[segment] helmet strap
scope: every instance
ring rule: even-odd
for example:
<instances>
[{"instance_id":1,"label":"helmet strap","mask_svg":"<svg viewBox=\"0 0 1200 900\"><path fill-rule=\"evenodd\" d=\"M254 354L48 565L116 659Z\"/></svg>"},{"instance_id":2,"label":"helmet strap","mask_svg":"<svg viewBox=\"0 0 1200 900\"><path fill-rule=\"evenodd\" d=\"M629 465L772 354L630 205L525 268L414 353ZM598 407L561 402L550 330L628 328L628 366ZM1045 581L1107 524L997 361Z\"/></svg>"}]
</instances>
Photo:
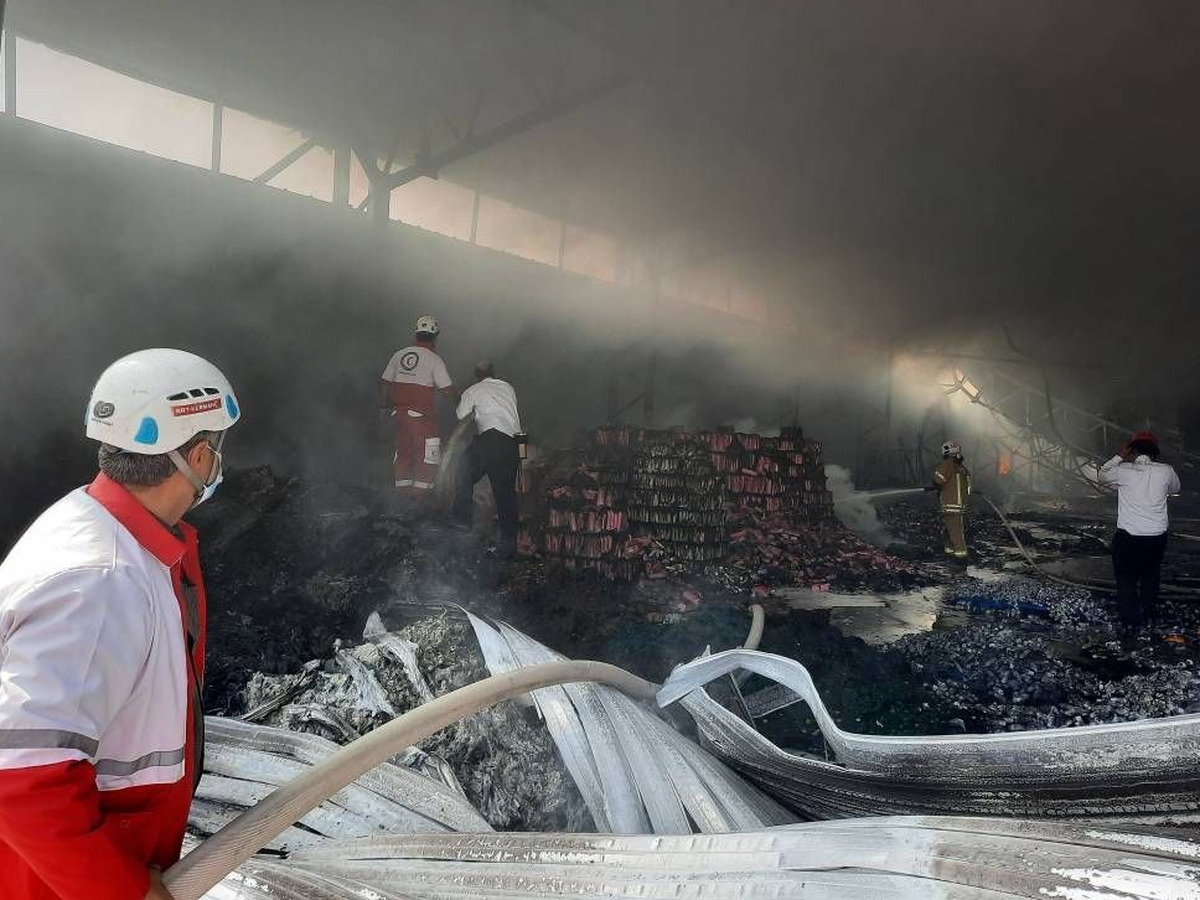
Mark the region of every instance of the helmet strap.
<instances>
[{"instance_id":1,"label":"helmet strap","mask_svg":"<svg viewBox=\"0 0 1200 900\"><path fill-rule=\"evenodd\" d=\"M168 457L179 471L187 480L192 486L197 497L203 494L207 486L197 473L190 466L178 450L172 450L167 453Z\"/></svg>"}]
</instances>

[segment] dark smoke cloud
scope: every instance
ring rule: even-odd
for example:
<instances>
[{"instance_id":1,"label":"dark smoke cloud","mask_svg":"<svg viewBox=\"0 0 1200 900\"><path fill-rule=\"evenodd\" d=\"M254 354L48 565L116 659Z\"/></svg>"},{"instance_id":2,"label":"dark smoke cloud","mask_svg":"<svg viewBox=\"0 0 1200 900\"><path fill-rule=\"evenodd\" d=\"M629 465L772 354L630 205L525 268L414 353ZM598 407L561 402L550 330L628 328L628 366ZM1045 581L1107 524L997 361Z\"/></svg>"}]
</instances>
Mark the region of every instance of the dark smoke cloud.
<instances>
[{"instance_id":1,"label":"dark smoke cloud","mask_svg":"<svg viewBox=\"0 0 1200 900\"><path fill-rule=\"evenodd\" d=\"M527 109L559 68L567 90L617 71L634 82L590 106L447 168L445 178L572 222L609 230L648 258L737 269L771 302L773 327L756 330L700 309L627 302L623 292L415 232L381 245L366 223L307 202L9 122L0 124L0 491L8 528L90 468L90 449L75 436L92 379L113 357L146 344L182 345L212 356L236 377L249 415L237 443L243 459L343 477L386 477L386 438L374 428L375 378L417 314L435 312L448 327L443 349L459 379L485 354L518 386L532 428L557 440L603 417L609 372L626 370L624 399L655 356L660 382L659 410L704 424L744 418L773 423L795 402L807 427L853 463L862 395L881 403L880 368L892 347L1011 354L1004 329L1034 358L1091 366L1050 370L1055 387L1086 405L1167 406L1196 387L1194 213L1200 193L1197 57L1193 46L1200 10L1193 2L853 2L732 4L707 0L505 3L180 2L12 0L7 21L35 39L300 128L327 142L353 141L385 155L400 131L402 157L418 152L422 121L435 146L452 141L485 86L481 129Z\"/></svg>"},{"instance_id":2,"label":"dark smoke cloud","mask_svg":"<svg viewBox=\"0 0 1200 900\"><path fill-rule=\"evenodd\" d=\"M423 129L435 147L454 142L446 118L463 126L484 87L480 128L526 110L559 71L566 90L615 72L635 79L629 88L449 168L444 176L556 216L611 230L653 256L682 232L698 254L748 261L772 287L770 301L820 325L889 339L958 341L963 331L995 333L1003 320L1045 348L1103 358L1150 355L1177 374L1191 369L1187 341L1164 323L1191 321L1198 280L1190 239L1200 185L1195 159L1200 139L1193 101L1200 83L1194 46L1200 8L1187 0L997 3L936 0L735 4L721 0L476 2L449 0L436 4L259 2L159 3L151 16L139 0L15 0L9 18L38 37L310 130L324 138L365 142L384 155L400 132L402 156L416 154ZM1141 305L1153 312L1116 324L1127 309Z\"/></svg>"},{"instance_id":3,"label":"dark smoke cloud","mask_svg":"<svg viewBox=\"0 0 1200 900\"><path fill-rule=\"evenodd\" d=\"M233 464L268 463L284 471L354 482L387 483L390 437L377 421L378 378L393 351L409 342L416 316L433 312L445 331L440 347L457 382L468 382L475 360L488 356L519 391L525 422L538 441L554 447L606 418L608 379L619 375L622 402L631 400L654 359L660 414L700 395L699 418L707 423L769 407L785 380L747 350L771 346L780 371L787 371L786 345L764 340L758 330L693 309L671 312L601 284L411 229L395 229L382 240L364 217L351 217L323 204L166 164L33 127L1 132L5 149L0 158L0 221L23 223L0 243L0 362L0 537L10 537L38 508L91 475L95 449L79 434L88 392L99 372L119 355L147 346L181 346L210 357L233 379L246 414L228 448Z\"/></svg>"}]
</instances>

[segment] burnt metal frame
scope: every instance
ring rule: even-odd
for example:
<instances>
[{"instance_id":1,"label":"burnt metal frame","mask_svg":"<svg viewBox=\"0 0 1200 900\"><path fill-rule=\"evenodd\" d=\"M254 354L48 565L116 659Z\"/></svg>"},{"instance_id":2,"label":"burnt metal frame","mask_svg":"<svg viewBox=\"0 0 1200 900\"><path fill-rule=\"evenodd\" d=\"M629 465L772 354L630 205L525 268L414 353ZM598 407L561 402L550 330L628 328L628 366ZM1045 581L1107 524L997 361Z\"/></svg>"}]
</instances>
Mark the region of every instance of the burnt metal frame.
<instances>
[{"instance_id":1,"label":"burnt metal frame","mask_svg":"<svg viewBox=\"0 0 1200 900\"><path fill-rule=\"evenodd\" d=\"M998 458L1000 448L1011 454L1013 461L1013 477L1019 482L1026 475L1030 489L1036 488L1036 473L1040 471L1050 476L1057 488L1079 483L1093 490L1103 490L1097 481L1098 457L1103 456L1110 440L1109 431L1128 434L1129 430L1102 417L1060 400L993 365L973 373L971 381L976 387L975 396L964 388L965 377L960 373L945 388L947 396L961 392L973 403L986 409L1009 434L1008 440L996 439ZM1092 447L1085 446L1098 438L1101 443Z\"/></svg>"},{"instance_id":2,"label":"burnt metal frame","mask_svg":"<svg viewBox=\"0 0 1200 900\"><path fill-rule=\"evenodd\" d=\"M317 146L316 138L309 138L298 145L253 179L253 183L260 184L267 184L275 177L297 162Z\"/></svg>"},{"instance_id":3,"label":"burnt metal frame","mask_svg":"<svg viewBox=\"0 0 1200 900\"><path fill-rule=\"evenodd\" d=\"M436 152L421 152L413 163L395 172L391 172L391 161L394 157L395 146L385 167L380 168L374 157L360 145L354 149L371 185L370 195L357 208L362 209L369 205L374 207L377 221L387 222L387 216L379 213L382 204L375 202L376 197L391 196L392 191L421 177L437 178L443 168L589 104L630 83L632 78L622 75L612 75L576 91L562 92L559 78L556 95L540 103L531 110L481 132L475 130L482 95L481 91L467 126L462 130L463 138L450 147ZM472 232L477 233L477 203L476 201ZM428 136L421 142L428 144Z\"/></svg>"},{"instance_id":4,"label":"burnt metal frame","mask_svg":"<svg viewBox=\"0 0 1200 900\"><path fill-rule=\"evenodd\" d=\"M917 354L953 362L971 361L970 379L960 375L943 387L947 397L960 392L972 402L988 410L1008 435L988 441L990 458L998 462L1003 451L1012 459L1012 479L1034 491L1039 485L1039 474L1049 479L1047 485L1059 490L1077 484L1097 491L1097 459L1106 456L1114 441L1137 430L1053 396L1044 384L1041 388L1005 370L1009 367L1037 365L1029 360L926 350ZM940 459L940 452L930 434L945 434L945 408L941 408L942 430L928 428L931 411L910 440L896 433L892 419L890 365L881 386L885 396L882 410L869 402L860 406L857 442L859 446L858 475L890 486L897 478L909 484L925 481L927 458ZM1190 465L1200 460L1179 450L1173 431L1160 428L1174 457ZM976 391L964 386L969 379Z\"/></svg>"},{"instance_id":5,"label":"burnt metal frame","mask_svg":"<svg viewBox=\"0 0 1200 900\"><path fill-rule=\"evenodd\" d=\"M610 371L607 393L608 408L607 421L611 424L617 424L624 414L638 405L642 405L642 420L643 427L649 428L655 425L657 367L657 352L651 348L643 376L639 376L631 372L623 372L614 366ZM622 374L627 375L642 391L622 405L620 401Z\"/></svg>"}]
</instances>

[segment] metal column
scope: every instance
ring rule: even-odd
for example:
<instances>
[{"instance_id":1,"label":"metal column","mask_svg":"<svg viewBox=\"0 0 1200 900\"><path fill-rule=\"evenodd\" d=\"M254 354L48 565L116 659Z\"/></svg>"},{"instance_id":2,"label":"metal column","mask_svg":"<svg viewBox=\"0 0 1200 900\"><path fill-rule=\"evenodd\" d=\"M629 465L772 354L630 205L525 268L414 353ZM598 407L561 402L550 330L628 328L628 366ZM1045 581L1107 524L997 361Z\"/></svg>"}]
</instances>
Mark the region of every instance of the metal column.
<instances>
[{"instance_id":1,"label":"metal column","mask_svg":"<svg viewBox=\"0 0 1200 900\"><path fill-rule=\"evenodd\" d=\"M382 229L390 223L390 208L391 190L382 179L376 179L371 181L369 190L370 206L373 222Z\"/></svg>"},{"instance_id":2,"label":"metal column","mask_svg":"<svg viewBox=\"0 0 1200 900\"><path fill-rule=\"evenodd\" d=\"M350 178L351 164L351 151L348 146L334 148L334 166L332 200L334 205L344 207L349 205Z\"/></svg>"},{"instance_id":3,"label":"metal column","mask_svg":"<svg viewBox=\"0 0 1200 900\"><path fill-rule=\"evenodd\" d=\"M657 357L657 352L652 349L648 363L645 376L643 396L643 426L651 429L655 423L655 396Z\"/></svg>"},{"instance_id":4,"label":"metal column","mask_svg":"<svg viewBox=\"0 0 1200 900\"><path fill-rule=\"evenodd\" d=\"M17 48L16 35L10 30L4 32L4 48L5 64L4 68L5 82L5 113L9 115L15 115L17 111ZM3 3L0 1L0 24L2 24Z\"/></svg>"},{"instance_id":5,"label":"metal column","mask_svg":"<svg viewBox=\"0 0 1200 900\"><path fill-rule=\"evenodd\" d=\"M224 106L219 103L213 103L211 154L211 172L220 173L222 162L223 130L223 120Z\"/></svg>"}]
</instances>

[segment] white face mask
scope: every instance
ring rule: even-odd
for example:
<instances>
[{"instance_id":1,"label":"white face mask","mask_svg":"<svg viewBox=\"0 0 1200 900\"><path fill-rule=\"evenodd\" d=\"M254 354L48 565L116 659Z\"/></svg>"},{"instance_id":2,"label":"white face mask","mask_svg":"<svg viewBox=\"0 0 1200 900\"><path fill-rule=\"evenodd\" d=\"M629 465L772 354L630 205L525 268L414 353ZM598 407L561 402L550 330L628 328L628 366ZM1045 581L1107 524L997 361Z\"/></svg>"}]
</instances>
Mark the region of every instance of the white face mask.
<instances>
[{"instance_id":1,"label":"white face mask","mask_svg":"<svg viewBox=\"0 0 1200 900\"><path fill-rule=\"evenodd\" d=\"M207 481L202 480L196 472L190 466L178 451L171 451L167 454L177 468L191 484L195 490L196 494L195 498L188 510L194 509L211 498L223 480L223 462L220 447L223 443L224 433L222 432L216 440L216 446L210 441L206 445L214 457L214 462Z\"/></svg>"},{"instance_id":2,"label":"white face mask","mask_svg":"<svg viewBox=\"0 0 1200 900\"><path fill-rule=\"evenodd\" d=\"M205 485L192 505L192 510L212 497L223 480L223 463L221 453L210 444L209 447L215 458L209 480Z\"/></svg>"}]
</instances>

